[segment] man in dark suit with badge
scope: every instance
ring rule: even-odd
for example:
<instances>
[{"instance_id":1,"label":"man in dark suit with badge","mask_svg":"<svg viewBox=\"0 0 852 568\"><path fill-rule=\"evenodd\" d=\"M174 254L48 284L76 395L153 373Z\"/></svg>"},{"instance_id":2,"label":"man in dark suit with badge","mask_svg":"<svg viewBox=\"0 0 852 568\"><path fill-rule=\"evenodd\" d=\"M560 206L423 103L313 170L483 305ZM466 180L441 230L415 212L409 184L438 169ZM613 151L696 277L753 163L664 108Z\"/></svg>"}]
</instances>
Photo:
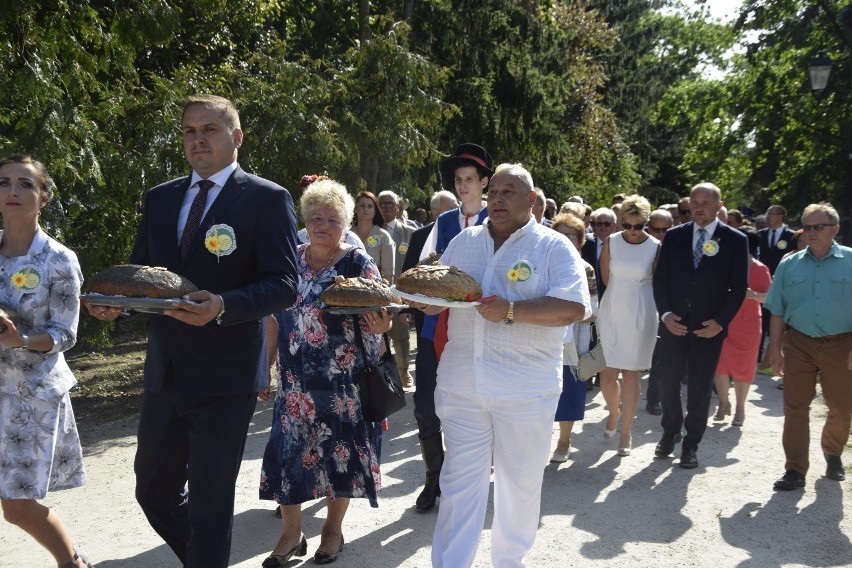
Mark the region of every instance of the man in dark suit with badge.
<instances>
[{"instance_id":1,"label":"man in dark suit with badge","mask_svg":"<svg viewBox=\"0 0 852 568\"><path fill-rule=\"evenodd\" d=\"M156 186L147 193L130 262L138 264L164 267L191 280L200 290L185 297L196 303L150 317L144 376L144 392L135 462L136 497L151 525L187 568L225 568L229 563L235 488L248 428L259 392L270 384L265 355L265 317L294 303L297 279L295 264L296 224L292 198L285 189L265 179L245 173L235 161L243 138L236 107L224 97L200 96L186 100L182 117L184 152L193 170L190 175ZM94 316L108 320L117 317L118 309L88 306Z\"/></svg>"},{"instance_id":2,"label":"man in dark suit with badge","mask_svg":"<svg viewBox=\"0 0 852 568\"><path fill-rule=\"evenodd\" d=\"M766 216L767 227L758 231L760 240L759 251L759 260L769 268L770 274L774 276L777 267L784 256L792 250L791 245L795 233L785 224L786 210L782 205L772 205L767 209ZM768 354L764 352L762 340L759 358L761 362L758 366L762 374L773 375L772 371L768 362ZM762 324L763 340L769 335L771 312L764 306L762 311L763 317Z\"/></svg>"},{"instance_id":3,"label":"man in dark suit with badge","mask_svg":"<svg viewBox=\"0 0 852 568\"><path fill-rule=\"evenodd\" d=\"M720 189L711 183L701 183L692 188L689 198L691 221L670 229L663 242L653 280L655 302L663 324L658 342L659 356L655 369L658 378L663 412L661 422L663 434L655 452L658 457L670 456L681 437L681 427L685 428L680 466L684 468L698 467L697 450L706 428L714 374L728 325L740 307L747 289L748 247L745 235L719 222L715 215L723 204ZM685 375L688 385L686 416L682 413L681 394L681 380Z\"/></svg>"}]
</instances>

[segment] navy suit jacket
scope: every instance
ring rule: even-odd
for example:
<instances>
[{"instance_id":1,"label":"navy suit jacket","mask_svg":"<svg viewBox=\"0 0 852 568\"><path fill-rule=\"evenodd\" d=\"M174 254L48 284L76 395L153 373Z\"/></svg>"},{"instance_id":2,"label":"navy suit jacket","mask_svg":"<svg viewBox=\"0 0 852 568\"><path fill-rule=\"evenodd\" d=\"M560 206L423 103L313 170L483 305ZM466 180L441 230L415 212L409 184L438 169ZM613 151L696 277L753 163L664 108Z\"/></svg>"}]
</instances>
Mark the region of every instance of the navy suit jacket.
<instances>
[{"instance_id":1,"label":"navy suit jacket","mask_svg":"<svg viewBox=\"0 0 852 568\"><path fill-rule=\"evenodd\" d=\"M782 231L774 247L769 245L769 228L762 229L758 232L760 239L760 243L759 260L769 268L770 273L774 275L775 270L783 257L792 250L792 239L795 233L786 226ZM783 242L787 244L780 249L777 244Z\"/></svg>"},{"instance_id":2,"label":"navy suit jacket","mask_svg":"<svg viewBox=\"0 0 852 568\"><path fill-rule=\"evenodd\" d=\"M410 238L407 251L401 269L401 273L418 265L420 255L434 224L435 223L431 223L414 231ZM419 310L411 310L414 316L416 330L418 338L423 327L424 313Z\"/></svg>"},{"instance_id":3,"label":"navy suit jacket","mask_svg":"<svg viewBox=\"0 0 852 568\"><path fill-rule=\"evenodd\" d=\"M148 325L148 342L144 373L145 389L157 393L167 378L173 379L180 392L202 396L225 396L256 392L268 385L264 345L264 317L294 304L297 284L295 213L292 198L287 190L265 179L246 173L238 167L227 181L202 221L186 260L181 260L177 237L178 215L191 178L185 177L164 183L148 191L130 261L136 264L164 267L189 279L199 288L223 296L225 311L222 326L213 321L201 327L186 324L168 316L152 315ZM236 248L231 254L218 256L204 248L205 234L213 224L224 224L232 228L236 237Z\"/></svg>"},{"instance_id":4,"label":"navy suit jacket","mask_svg":"<svg viewBox=\"0 0 852 568\"><path fill-rule=\"evenodd\" d=\"M696 269L693 264L693 221L670 229L663 241L657 266L653 276L653 290L657 309L661 317L669 311L682 318L681 323L687 326L690 332L703 327L702 322L713 319L723 327L722 337L726 336L728 326L745 298L749 265L747 240L744 234L720 222L711 238L718 244L718 252L713 256L704 255Z\"/></svg>"},{"instance_id":5,"label":"navy suit jacket","mask_svg":"<svg viewBox=\"0 0 852 568\"><path fill-rule=\"evenodd\" d=\"M596 257L597 255L597 239L595 236L594 238L586 240L583 244L580 251L581 257L593 267L595 271L595 276L597 288L597 295L598 301L599 303L607 286L603 282L601 276L599 263Z\"/></svg>"}]
</instances>

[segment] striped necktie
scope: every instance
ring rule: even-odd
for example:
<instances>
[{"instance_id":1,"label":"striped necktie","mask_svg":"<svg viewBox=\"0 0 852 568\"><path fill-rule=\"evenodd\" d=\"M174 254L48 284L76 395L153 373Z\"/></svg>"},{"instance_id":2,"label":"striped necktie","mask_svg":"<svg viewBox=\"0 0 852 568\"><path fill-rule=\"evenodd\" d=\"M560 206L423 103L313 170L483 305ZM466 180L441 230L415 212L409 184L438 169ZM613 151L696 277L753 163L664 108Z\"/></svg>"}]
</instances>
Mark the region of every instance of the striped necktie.
<instances>
[{"instance_id":1,"label":"striped necktie","mask_svg":"<svg viewBox=\"0 0 852 568\"><path fill-rule=\"evenodd\" d=\"M705 237L706 233L705 229L699 227L698 234L698 239L695 246L694 251L694 268L697 268L700 262L703 255L703 245L705 241Z\"/></svg>"},{"instance_id":2,"label":"striped necktie","mask_svg":"<svg viewBox=\"0 0 852 568\"><path fill-rule=\"evenodd\" d=\"M200 180L198 183L199 191L192 203L190 209L180 242L179 247L181 259L185 260L191 249L191 243L200 225L206 204L209 190L216 184L209 180Z\"/></svg>"}]
</instances>

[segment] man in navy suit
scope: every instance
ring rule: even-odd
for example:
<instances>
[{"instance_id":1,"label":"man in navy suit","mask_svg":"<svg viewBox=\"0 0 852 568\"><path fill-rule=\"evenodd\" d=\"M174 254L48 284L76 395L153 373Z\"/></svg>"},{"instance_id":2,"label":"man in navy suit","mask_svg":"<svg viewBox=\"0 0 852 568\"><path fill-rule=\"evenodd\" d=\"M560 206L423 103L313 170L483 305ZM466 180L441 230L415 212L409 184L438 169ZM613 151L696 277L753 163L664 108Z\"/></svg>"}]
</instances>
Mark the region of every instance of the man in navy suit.
<instances>
[{"instance_id":1,"label":"man in navy suit","mask_svg":"<svg viewBox=\"0 0 852 568\"><path fill-rule=\"evenodd\" d=\"M659 383L663 414L661 421L663 434L655 452L658 457L670 456L681 435L681 427L685 427L680 466L684 468L698 467L697 450L706 428L714 374L728 325L740 307L747 289L748 247L745 235L719 222L715 215L723 204L720 189L713 184L704 182L692 188L689 198L691 221L673 228L666 233L653 279L654 298L663 324L658 342L659 356L655 369ZM688 387L686 416L683 415L680 394L681 380L686 374Z\"/></svg>"},{"instance_id":2,"label":"man in navy suit","mask_svg":"<svg viewBox=\"0 0 852 568\"><path fill-rule=\"evenodd\" d=\"M758 231L760 240L759 251L759 260L769 268L770 274L774 276L775 271L782 258L793 249L790 248L795 233L785 224L786 210L782 205L773 205L768 208L765 216L767 227ZM758 365L763 374L773 375L768 363L768 354L764 352L762 340L759 357L762 363ZM764 307L762 311L763 317L762 324L763 340L769 335L769 330L772 313Z\"/></svg>"},{"instance_id":3,"label":"man in navy suit","mask_svg":"<svg viewBox=\"0 0 852 568\"><path fill-rule=\"evenodd\" d=\"M151 316L148 326L148 344L144 372L144 391L135 464L136 496L152 527L174 551L186 568L227 568L230 552L235 485L258 392L270 384L265 357L264 316L292 305L295 299L297 278L295 265L296 225L292 198L285 189L265 179L245 173L235 161L243 137L235 105L222 97L202 96L188 99L183 109L182 126L185 155L192 168L192 174L160 185L148 191L130 262L166 268L191 280L201 290L186 296L197 304ZM89 306L90 313L102 319L115 319L118 310Z\"/></svg>"}]
</instances>

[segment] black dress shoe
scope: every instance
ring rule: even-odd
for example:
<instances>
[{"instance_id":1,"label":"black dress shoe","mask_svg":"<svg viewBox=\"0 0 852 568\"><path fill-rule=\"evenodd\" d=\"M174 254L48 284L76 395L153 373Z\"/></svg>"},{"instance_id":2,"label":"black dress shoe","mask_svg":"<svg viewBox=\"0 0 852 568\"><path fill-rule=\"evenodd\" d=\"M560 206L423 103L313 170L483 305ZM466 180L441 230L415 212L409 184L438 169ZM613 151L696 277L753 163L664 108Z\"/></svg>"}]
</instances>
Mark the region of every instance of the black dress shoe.
<instances>
[{"instance_id":1,"label":"black dress shoe","mask_svg":"<svg viewBox=\"0 0 852 568\"><path fill-rule=\"evenodd\" d=\"M825 457L827 464L825 476L832 480L841 481L845 480L845 471L840 456L835 456L825 455Z\"/></svg>"},{"instance_id":2,"label":"black dress shoe","mask_svg":"<svg viewBox=\"0 0 852 568\"><path fill-rule=\"evenodd\" d=\"M657 416L662 414L661 403L650 403L646 404L646 413Z\"/></svg>"},{"instance_id":3,"label":"black dress shoe","mask_svg":"<svg viewBox=\"0 0 852 568\"><path fill-rule=\"evenodd\" d=\"M779 490L788 491L805 487L805 476L799 472L794 470L787 470L783 476L774 483L774 489Z\"/></svg>"},{"instance_id":4,"label":"black dress shoe","mask_svg":"<svg viewBox=\"0 0 852 568\"><path fill-rule=\"evenodd\" d=\"M677 443L681 441L682 437L680 433L674 435L664 434L662 438L655 448L655 455L658 457L666 457L672 454Z\"/></svg>"},{"instance_id":5,"label":"black dress shoe","mask_svg":"<svg viewBox=\"0 0 852 568\"><path fill-rule=\"evenodd\" d=\"M305 536L303 535L300 541L296 546L286 553L282 555L273 554L266 558L262 563L262 568L279 568L284 567L293 556L305 556L307 553L307 542Z\"/></svg>"},{"instance_id":6,"label":"black dress shoe","mask_svg":"<svg viewBox=\"0 0 852 568\"><path fill-rule=\"evenodd\" d=\"M679 465L681 468L692 469L697 468L699 464L697 456L697 448L684 448L680 460Z\"/></svg>"},{"instance_id":7,"label":"black dress shoe","mask_svg":"<svg viewBox=\"0 0 852 568\"><path fill-rule=\"evenodd\" d=\"M313 559L315 564L329 564L335 562L344 545L344 540L341 534L341 540L340 545L337 551L333 553L329 553L321 551L318 549L315 554Z\"/></svg>"}]
</instances>

